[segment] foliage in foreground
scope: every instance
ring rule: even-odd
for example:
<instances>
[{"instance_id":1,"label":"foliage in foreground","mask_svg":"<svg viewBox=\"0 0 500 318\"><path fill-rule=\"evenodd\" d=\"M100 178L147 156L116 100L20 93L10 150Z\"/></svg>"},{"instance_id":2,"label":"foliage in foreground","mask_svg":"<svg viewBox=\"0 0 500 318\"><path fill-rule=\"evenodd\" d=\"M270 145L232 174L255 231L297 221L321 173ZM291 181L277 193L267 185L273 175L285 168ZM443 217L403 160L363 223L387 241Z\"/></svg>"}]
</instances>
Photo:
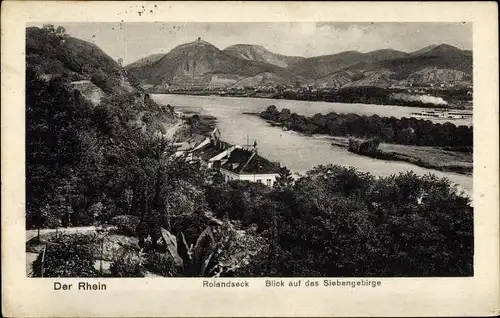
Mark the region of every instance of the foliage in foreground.
<instances>
[{"instance_id":1,"label":"foliage in foreground","mask_svg":"<svg viewBox=\"0 0 500 318\"><path fill-rule=\"evenodd\" d=\"M168 231L162 228L162 235L168 254L182 276L195 277L201 277L205 276L216 277L232 275L241 268L246 267L252 260L257 255L262 252L262 247L266 245L264 239L254 233L250 227L245 231L239 230L229 222L224 222L221 226L211 227L207 227L200 235L195 244L188 245L182 233L177 237L173 235Z\"/></svg>"},{"instance_id":2,"label":"foliage in foreground","mask_svg":"<svg viewBox=\"0 0 500 318\"><path fill-rule=\"evenodd\" d=\"M141 253L136 251L123 249L120 253L115 254L111 263L110 267L111 277L144 277L146 271L144 262L145 264L144 255Z\"/></svg>"},{"instance_id":3,"label":"foliage in foreground","mask_svg":"<svg viewBox=\"0 0 500 318\"><path fill-rule=\"evenodd\" d=\"M44 258L43 271L43 277L93 277L97 276L97 272L94 267L95 258L94 258L96 247L94 237L82 234L76 234L68 235L59 233L48 240L45 255L42 249L32 266L32 272L34 277L42 277L42 258Z\"/></svg>"},{"instance_id":4,"label":"foliage in foreground","mask_svg":"<svg viewBox=\"0 0 500 318\"><path fill-rule=\"evenodd\" d=\"M269 239L268 258L253 259L248 268L241 271L239 275L314 276L469 276L473 274L473 210L468 199L462 196L447 179L440 179L433 175L418 176L411 172L380 178L349 168L329 165L317 167L298 179L291 187L274 189L262 188L236 181L219 188L220 196L235 198L224 205L215 206L215 215L227 216L234 221L241 221L243 226L257 225L257 233ZM241 209L241 202L251 194L252 208Z\"/></svg>"},{"instance_id":5,"label":"foliage in foreground","mask_svg":"<svg viewBox=\"0 0 500 318\"><path fill-rule=\"evenodd\" d=\"M140 222L139 218L133 215L120 215L111 219L111 224L116 226L116 229L117 233L125 235L134 236L136 235L136 229Z\"/></svg>"}]
</instances>

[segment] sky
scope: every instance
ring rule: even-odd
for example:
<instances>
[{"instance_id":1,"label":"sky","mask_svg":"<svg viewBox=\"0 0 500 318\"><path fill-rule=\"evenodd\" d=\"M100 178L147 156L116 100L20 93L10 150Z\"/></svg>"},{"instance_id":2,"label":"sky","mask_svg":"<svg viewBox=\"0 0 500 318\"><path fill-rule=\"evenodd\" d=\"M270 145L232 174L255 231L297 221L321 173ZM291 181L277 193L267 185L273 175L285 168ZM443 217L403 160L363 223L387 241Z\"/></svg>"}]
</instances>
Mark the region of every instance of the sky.
<instances>
[{"instance_id":1,"label":"sky","mask_svg":"<svg viewBox=\"0 0 500 318\"><path fill-rule=\"evenodd\" d=\"M95 43L109 55L115 59L122 58L125 65L151 54L168 52L178 45L193 41L200 37L222 50L228 46L236 44L250 44L261 45L273 52L287 55L307 57L337 53L350 50L365 52L387 48L409 52L415 51L429 45L445 43L467 50L472 50L472 23L420 23L396 22L390 23L382 22L368 23L306 22L288 23L284 22L274 23L201 23L152 22L152 23L53 23L64 26L69 35Z\"/></svg>"}]
</instances>

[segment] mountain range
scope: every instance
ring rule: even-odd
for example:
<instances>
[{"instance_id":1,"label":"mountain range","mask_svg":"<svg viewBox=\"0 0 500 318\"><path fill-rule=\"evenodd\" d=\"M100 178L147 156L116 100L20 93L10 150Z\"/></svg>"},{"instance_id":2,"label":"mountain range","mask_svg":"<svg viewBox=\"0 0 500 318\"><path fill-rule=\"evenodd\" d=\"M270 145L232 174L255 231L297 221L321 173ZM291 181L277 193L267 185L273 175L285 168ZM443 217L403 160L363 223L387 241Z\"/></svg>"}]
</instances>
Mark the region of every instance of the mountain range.
<instances>
[{"instance_id":1,"label":"mountain range","mask_svg":"<svg viewBox=\"0 0 500 318\"><path fill-rule=\"evenodd\" d=\"M388 87L392 85L423 84L472 84L472 52L460 49L447 44L433 45L408 53L391 49L383 49L365 53L354 51L348 51L335 54L305 58L274 53L259 45L239 44L230 46L222 50L199 38L196 41L180 45L165 54L153 54L128 65L124 68L136 77L146 88L164 88L168 87L200 89L205 88L225 88L251 86L300 85L311 85L315 87L337 88L363 86Z\"/></svg>"}]
</instances>

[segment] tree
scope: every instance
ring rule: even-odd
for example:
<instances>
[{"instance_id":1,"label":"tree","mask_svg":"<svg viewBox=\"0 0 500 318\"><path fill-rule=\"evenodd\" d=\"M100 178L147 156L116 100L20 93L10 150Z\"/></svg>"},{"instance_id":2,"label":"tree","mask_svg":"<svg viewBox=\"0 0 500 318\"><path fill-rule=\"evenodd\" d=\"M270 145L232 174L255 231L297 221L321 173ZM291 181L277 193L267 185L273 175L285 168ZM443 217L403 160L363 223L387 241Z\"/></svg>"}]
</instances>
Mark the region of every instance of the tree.
<instances>
[{"instance_id":1,"label":"tree","mask_svg":"<svg viewBox=\"0 0 500 318\"><path fill-rule=\"evenodd\" d=\"M64 27L60 26L58 26L55 31L55 33L59 36L66 36L66 29Z\"/></svg>"},{"instance_id":2,"label":"tree","mask_svg":"<svg viewBox=\"0 0 500 318\"><path fill-rule=\"evenodd\" d=\"M55 29L54 25L50 24L44 24L43 26L43 30L49 33L54 33L56 32Z\"/></svg>"},{"instance_id":3,"label":"tree","mask_svg":"<svg viewBox=\"0 0 500 318\"><path fill-rule=\"evenodd\" d=\"M224 183L225 181L224 176L220 171L219 169L214 169L215 171L213 172L212 179L213 184L218 185L220 185Z\"/></svg>"},{"instance_id":4,"label":"tree","mask_svg":"<svg viewBox=\"0 0 500 318\"><path fill-rule=\"evenodd\" d=\"M290 120L291 112L289 109L285 108L283 108L279 116L279 121L281 122L285 122L289 120Z\"/></svg>"},{"instance_id":5,"label":"tree","mask_svg":"<svg viewBox=\"0 0 500 318\"><path fill-rule=\"evenodd\" d=\"M280 167L280 168L278 177L276 178L275 187L285 187L292 184L293 183L293 179L292 174L288 168L284 166Z\"/></svg>"}]
</instances>

